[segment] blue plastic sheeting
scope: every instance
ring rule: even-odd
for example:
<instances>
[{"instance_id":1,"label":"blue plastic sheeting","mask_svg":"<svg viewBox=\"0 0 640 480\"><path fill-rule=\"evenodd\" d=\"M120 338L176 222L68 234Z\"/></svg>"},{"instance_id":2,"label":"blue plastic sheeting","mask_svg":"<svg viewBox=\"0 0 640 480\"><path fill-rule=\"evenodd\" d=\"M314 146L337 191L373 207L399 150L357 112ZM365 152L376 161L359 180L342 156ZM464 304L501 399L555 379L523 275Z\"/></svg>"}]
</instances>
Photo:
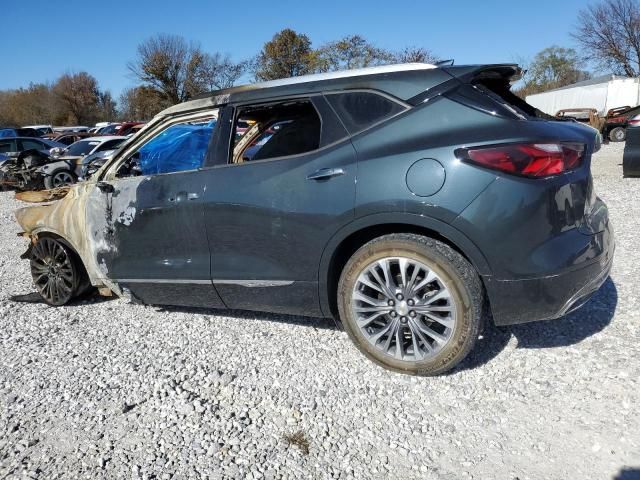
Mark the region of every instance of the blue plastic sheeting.
<instances>
[{"instance_id":1,"label":"blue plastic sheeting","mask_svg":"<svg viewBox=\"0 0 640 480\"><path fill-rule=\"evenodd\" d=\"M202 166L215 124L211 122L206 125L176 125L169 128L139 149L139 165L143 175L150 175L198 169Z\"/></svg>"},{"instance_id":2,"label":"blue plastic sheeting","mask_svg":"<svg viewBox=\"0 0 640 480\"><path fill-rule=\"evenodd\" d=\"M6 128L4 129L0 129L0 138L16 137L17 135L15 130L14 129Z\"/></svg>"}]
</instances>

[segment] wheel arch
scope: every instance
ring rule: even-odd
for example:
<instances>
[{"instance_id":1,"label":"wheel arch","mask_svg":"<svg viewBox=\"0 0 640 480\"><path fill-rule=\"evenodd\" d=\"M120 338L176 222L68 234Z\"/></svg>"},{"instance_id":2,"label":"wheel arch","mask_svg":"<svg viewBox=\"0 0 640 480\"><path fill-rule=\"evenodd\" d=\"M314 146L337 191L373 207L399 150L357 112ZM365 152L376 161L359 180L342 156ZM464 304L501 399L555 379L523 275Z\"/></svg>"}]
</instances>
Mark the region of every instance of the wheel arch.
<instances>
[{"instance_id":1,"label":"wheel arch","mask_svg":"<svg viewBox=\"0 0 640 480\"><path fill-rule=\"evenodd\" d=\"M460 231L448 224L439 220L415 214L401 213L386 213L371 215L355 220L344 227L335 234L328 243L323 252L320 263L319 272L319 292L320 308L325 316L337 318L337 302L336 297L338 280L343 267L351 256L356 250L369 241L380 236L393 233L414 233L430 237L447 244L464 256L473 266L480 276L491 274L490 267L485 257L475 244Z\"/></svg>"},{"instance_id":2,"label":"wheel arch","mask_svg":"<svg viewBox=\"0 0 640 480\"><path fill-rule=\"evenodd\" d=\"M48 228L41 228L33 231L30 234L32 238L39 238L46 237L53 238L60 242L70 249L77 258L81 267L88 276L88 271L85 260L77 247L71 241L66 238L59 232L54 229Z\"/></svg>"}]
</instances>

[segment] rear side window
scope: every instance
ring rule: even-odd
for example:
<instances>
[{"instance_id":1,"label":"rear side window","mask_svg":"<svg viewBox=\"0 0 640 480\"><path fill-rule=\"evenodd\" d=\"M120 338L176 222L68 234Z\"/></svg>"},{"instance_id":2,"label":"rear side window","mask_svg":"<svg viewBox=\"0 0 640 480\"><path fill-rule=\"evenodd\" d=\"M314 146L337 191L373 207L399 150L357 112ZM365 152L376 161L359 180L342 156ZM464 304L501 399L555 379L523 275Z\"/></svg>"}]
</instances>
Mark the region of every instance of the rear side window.
<instances>
[{"instance_id":1,"label":"rear side window","mask_svg":"<svg viewBox=\"0 0 640 480\"><path fill-rule=\"evenodd\" d=\"M404 106L384 96L371 92L347 92L343 93L331 94L325 95L328 101L342 120L350 134L353 135L370 127L405 110Z\"/></svg>"},{"instance_id":2,"label":"rear side window","mask_svg":"<svg viewBox=\"0 0 640 480\"><path fill-rule=\"evenodd\" d=\"M312 103L308 100L298 100L281 103L246 107L238 109L232 138L234 142L231 163L240 163L303 154L316 150L320 147L321 129L321 121L318 113Z\"/></svg>"}]
</instances>

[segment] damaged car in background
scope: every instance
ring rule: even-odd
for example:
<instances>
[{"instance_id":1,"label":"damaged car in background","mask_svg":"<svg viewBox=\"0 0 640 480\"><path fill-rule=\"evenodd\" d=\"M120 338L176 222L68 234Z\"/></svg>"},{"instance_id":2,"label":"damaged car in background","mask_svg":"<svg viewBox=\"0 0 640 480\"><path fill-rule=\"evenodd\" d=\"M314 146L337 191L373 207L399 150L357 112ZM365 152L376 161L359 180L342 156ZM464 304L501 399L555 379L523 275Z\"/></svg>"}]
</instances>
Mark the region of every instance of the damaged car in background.
<instances>
[{"instance_id":1,"label":"damaged car in background","mask_svg":"<svg viewBox=\"0 0 640 480\"><path fill-rule=\"evenodd\" d=\"M55 201L20 209L15 213L29 247L22 257L29 259L33 283L48 305L64 305L91 288L150 304L244 309L336 318L362 353L386 369L417 375L435 375L452 368L468 354L477 340L486 311L497 326L557 318L583 305L608 278L615 247L606 206L595 193L590 168L592 154L600 147L598 132L577 122L563 122L541 114L509 90L522 73L518 65L453 65L404 64L305 76L228 89L165 110L113 154L89 180L72 186Z\"/></svg>"},{"instance_id":2,"label":"damaged car in background","mask_svg":"<svg viewBox=\"0 0 640 480\"><path fill-rule=\"evenodd\" d=\"M23 191L28 190L55 189L72 185L82 176L92 162L100 159L99 154L103 152L113 153L127 138L126 137L98 137L81 140L66 148L60 147L53 148L49 151L32 149L21 153L0 165L0 180L4 186Z\"/></svg>"}]
</instances>

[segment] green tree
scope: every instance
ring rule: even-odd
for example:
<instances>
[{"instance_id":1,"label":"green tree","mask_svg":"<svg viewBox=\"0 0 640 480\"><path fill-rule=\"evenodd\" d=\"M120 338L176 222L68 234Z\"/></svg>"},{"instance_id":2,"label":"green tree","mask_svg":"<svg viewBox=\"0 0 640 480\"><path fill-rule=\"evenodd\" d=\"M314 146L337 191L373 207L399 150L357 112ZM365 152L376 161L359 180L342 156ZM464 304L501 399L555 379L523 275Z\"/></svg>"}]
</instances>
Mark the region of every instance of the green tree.
<instances>
[{"instance_id":1,"label":"green tree","mask_svg":"<svg viewBox=\"0 0 640 480\"><path fill-rule=\"evenodd\" d=\"M523 78L524 86L519 93L522 95L528 95L544 91L569 85L590 78L589 73L581 69L581 62L576 51L570 48L564 48L557 46L551 46L537 53L530 64L526 67L526 72Z\"/></svg>"},{"instance_id":2,"label":"green tree","mask_svg":"<svg viewBox=\"0 0 640 480\"><path fill-rule=\"evenodd\" d=\"M307 35L299 34L291 29L284 29L274 35L272 39L264 44L263 48L254 60L253 70L256 80L265 81L291 77L307 74L314 71L316 62L315 55L311 47L311 41Z\"/></svg>"}]
</instances>

